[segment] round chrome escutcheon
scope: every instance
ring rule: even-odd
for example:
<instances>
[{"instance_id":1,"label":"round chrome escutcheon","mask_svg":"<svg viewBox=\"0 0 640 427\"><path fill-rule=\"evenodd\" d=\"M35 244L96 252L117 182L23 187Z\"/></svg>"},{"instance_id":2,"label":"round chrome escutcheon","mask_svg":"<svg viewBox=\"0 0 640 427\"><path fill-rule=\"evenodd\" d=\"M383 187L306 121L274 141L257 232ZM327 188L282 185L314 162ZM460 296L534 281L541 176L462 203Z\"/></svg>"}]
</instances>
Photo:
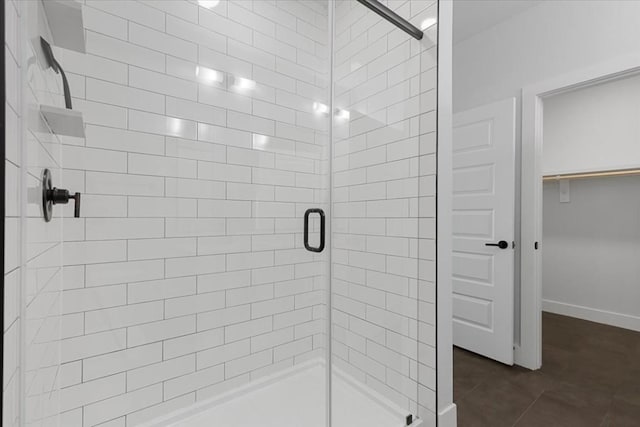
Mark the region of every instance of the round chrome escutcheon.
<instances>
[{"instance_id":1,"label":"round chrome escutcheon","mask_svg":"<svg viewBox=\"0 0 640 427\"><path fill-rule=\"evenodd\" d=\"M51 173L49 169L44 169L42 177L42 201L43 215L46 222L50 222L52 217L53 206L53 202L47 198L48 192L52 190L52 180Z\"/></svg>"}]
</instances>

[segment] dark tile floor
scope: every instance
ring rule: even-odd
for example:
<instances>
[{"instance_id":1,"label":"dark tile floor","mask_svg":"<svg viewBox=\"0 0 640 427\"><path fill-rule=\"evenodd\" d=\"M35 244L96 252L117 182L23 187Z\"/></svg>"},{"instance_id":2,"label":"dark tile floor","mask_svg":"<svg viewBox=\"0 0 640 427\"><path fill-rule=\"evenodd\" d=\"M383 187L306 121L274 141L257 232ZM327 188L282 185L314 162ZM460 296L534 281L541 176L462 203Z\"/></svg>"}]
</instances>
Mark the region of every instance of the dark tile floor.
<instances>
[{"instance_id":1,"label":"dark tile floor","mask_svg":"<svg viewBox=\"0 0 640 427\"><path fill-rule=\"evenodd\" d=\"M518 367L509 367L454 347L454 399L458 408L458 427L499 427L503 426L538 427L640 427L640 333L554 314L543 313L543 367L537 371L531 371Z\"/></svg>"}]
</instances>

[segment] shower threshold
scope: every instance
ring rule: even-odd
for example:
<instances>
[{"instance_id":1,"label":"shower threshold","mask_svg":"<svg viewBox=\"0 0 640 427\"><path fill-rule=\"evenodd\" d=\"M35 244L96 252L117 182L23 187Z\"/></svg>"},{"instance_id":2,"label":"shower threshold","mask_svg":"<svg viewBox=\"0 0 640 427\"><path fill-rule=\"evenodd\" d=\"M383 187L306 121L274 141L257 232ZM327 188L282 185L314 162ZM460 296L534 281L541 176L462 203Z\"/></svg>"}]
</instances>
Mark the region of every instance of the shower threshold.
<instances>
[{"instance_id":1,"label":"shower threshold","mask_svg":"<svg viewBox=\"0 0 640 427\"><path fill-rule=\"evenodd\" d=\"M164 416L144 425L146 427L326 427L325 419L326 415L325 366L323 362L318 360L307 362L226 393L221 396L208 401L200 402L188 408ZM333 427L405 427L407 411L339 371L332 376L333 414ZM417 427L421 421L415 420L411 427Z\"/></svg>"}]
</instances>

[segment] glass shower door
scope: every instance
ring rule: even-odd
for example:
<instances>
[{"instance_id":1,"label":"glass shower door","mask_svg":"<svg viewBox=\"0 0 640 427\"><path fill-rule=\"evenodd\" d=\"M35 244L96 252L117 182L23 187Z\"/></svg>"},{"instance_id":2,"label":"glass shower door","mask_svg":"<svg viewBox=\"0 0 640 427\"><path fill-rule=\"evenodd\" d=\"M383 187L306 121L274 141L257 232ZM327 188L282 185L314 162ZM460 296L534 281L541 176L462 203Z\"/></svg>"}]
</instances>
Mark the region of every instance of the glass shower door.
<instances>
[{"instance_id":1,"label":"glass shower door","mask_svg":"<svg viewBox=\"0 0 640 427\"><path fill-rule=\"evenodd\" d=\"M404 426L416 421L435 426L435 225L436 81L437 1L380 2L360 1L335 2L333 85L335 109L332 144L333 185L332 189L333 235L331 298L332 400L332 427L344 427L360 421L368 425ZM419 40L380 16L371 10L383 11L391 21L407 21L425 34Z\"/></svg>"}]
</instances>

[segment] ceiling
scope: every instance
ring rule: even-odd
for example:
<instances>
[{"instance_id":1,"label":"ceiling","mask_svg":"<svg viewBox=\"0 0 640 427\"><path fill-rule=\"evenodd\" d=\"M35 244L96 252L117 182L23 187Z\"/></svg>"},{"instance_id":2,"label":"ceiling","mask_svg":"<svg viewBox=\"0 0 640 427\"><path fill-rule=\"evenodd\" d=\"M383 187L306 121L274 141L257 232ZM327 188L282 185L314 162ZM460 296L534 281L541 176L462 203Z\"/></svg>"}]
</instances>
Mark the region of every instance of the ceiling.
<instances>
[{"instance_id":1,"label":"ceiling","mask_svg":"<svg viewBox=\"0 0 640 427\"><path fill-rule=\"evenodd\" d=\"M473 36L509 18L522 12L527 9L540 3L543 0L454 0L453 5L453 40L454 44Z\"/></svg>"}]
</instances>

